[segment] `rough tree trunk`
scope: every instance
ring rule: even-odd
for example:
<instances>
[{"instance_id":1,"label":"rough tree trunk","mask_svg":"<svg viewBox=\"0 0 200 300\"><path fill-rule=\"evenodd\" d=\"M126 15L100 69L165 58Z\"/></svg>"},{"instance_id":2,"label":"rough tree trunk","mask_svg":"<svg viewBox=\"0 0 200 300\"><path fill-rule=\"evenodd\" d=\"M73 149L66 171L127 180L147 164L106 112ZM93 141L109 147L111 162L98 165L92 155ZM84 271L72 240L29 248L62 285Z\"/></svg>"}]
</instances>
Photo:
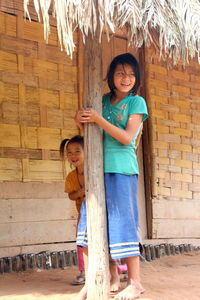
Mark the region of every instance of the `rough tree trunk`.
<instances>
[{"instance_id":1,"label":"rough tree trunk","mask_svg":"<svg viewBox=\"0 0 200 300\"><path fill-rule=\"evenodd\" d=\"M102 130L95 124L87 124L84 128L84 134L85 144L84 148L85 154L85 175L87 215L87 225L89 250L88 277L88 291L87 300L108 300L109 282L108 258L107 233L105 199L103 169L103 149ZM87 39L85 47L84 72L84 106L89 107L93 107L100 115L102 111L102 49L101 44L99 44L98 37L93 38L90 35Z\"/></svg>"}]
</instances>

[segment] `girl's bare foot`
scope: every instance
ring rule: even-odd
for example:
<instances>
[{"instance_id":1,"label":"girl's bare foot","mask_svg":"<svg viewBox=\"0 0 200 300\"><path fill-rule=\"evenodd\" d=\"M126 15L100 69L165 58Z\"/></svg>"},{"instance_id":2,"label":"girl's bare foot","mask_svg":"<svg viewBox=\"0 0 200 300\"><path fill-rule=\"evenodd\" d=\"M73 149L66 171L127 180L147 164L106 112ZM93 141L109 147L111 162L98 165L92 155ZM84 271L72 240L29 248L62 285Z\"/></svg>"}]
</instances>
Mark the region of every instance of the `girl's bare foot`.
<instances>
[{"instance_id":1,"label":"girl's bare foot","mask_svg":"<svg viewBox=\"0 0 200 300\"><path fill-rule=\"evenodd\" d=\"M118 274L115 276L111 276L110 285L110 292L117 292L119 290L120 284L120 279Z\"/></svg>"},{"instance_id":2,"label":"girl's bare foot","mask_svg":"<svg viewBox=\"0 0 200 300\"><path fill-rule=\"evenodd\" d=\"M71 300L85 300L87 297L87 289L85 285L84 286L79 292L78 295L72 298Z\"/></svg>"},{"instance_id":3,"label":"girl's bare foot","mask_svg":"<svg viewBox=\"0 0 200 300\"><path fill-rule=\"evenodd\" d=\"M133 300L139 297L140 295L140 294L144 292L144 290L141 284L137 281L132 281L122 292L118 293L115 297L115 299L122 300Z\"/></svg>"}]
</instances>

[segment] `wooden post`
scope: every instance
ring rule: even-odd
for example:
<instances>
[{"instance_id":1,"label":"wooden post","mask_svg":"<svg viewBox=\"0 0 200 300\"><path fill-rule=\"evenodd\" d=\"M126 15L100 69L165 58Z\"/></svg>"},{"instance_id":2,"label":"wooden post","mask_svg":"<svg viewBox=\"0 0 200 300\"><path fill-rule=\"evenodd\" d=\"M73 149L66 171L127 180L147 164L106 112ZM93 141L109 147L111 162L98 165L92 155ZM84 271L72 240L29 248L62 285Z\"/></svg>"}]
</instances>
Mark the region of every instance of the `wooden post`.
<instances>
[{"instance_id":1,"label":"wooden post","mask_svg":"<svg viewBox=\"0 0 200 300\"><path fill-rule=\"evenodd\" d=\"M86 195L87 217L87 226L89 251L88 260L88 265L87 300L108 300L109 284L108 256L107 235L107 224L104 187L103 162L103 149L102 130L95 124L88 124L84 126L84 139L85 143L84 147L85 157L85 177ZM84 106L94 108L98 113L102 114L102 47L97 37L92 37L90 33L85 44L84 75Z\"/></svg>"}]
</instances>

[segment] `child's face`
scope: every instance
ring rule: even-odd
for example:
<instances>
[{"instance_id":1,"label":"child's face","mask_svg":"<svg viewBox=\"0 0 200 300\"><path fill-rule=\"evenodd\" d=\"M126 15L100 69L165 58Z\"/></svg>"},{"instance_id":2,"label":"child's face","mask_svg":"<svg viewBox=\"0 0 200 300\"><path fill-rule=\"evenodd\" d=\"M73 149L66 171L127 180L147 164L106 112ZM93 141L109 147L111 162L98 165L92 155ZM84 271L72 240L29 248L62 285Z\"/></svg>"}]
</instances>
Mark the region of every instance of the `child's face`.
<instances>
[{"instance_id":1,"label":"child's face","mask_svg":"<svg viewBox=\"0 0 200 300\"><path fill-rule=\"evenodd\" d=\"M132 66L128 65L129 64L124 65L118 64L114 72L114 76L113 78L115 87L118 92L124 93L128 95L130 91L131 91L135 84L136 78L135 79L135 74L133 69Z\"/></svg>"},{"instance_id":2,"label":"child's face","mask_svg":"<svg viewBox=\"0 0 200 300\"><path fill-rule=\"evenodd\" d=\"M83 165L84 163L84 152L82 146L78 143L71 143L67 145L67 158L70 164L71 163L74 167L78 167Z\"/></svg>"}]
</instances>

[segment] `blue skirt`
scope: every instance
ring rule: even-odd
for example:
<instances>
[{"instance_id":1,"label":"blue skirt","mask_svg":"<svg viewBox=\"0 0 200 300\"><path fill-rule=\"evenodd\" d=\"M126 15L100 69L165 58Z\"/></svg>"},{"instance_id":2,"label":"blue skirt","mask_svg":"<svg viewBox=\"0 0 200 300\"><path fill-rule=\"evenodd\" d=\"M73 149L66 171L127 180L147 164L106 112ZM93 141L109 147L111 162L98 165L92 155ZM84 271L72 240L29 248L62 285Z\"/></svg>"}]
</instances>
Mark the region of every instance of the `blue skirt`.
<instances>
[{"instance_id":1,"label":"blue skirt","mask_svg":"<svg viewBox=\"0 0 200 300\"><path fill-rule=\"evenodd\" d=\"M138 231L139 227L138 214L137 187L138 175L126 175L114 173L105 173L105 194L107 210L108 241L109 249L112 258L115 259L133 256L140 256L139 246L139 242ZM81 214L80 220L78 225L77 242L78 246L88 247L87 232L86 203L84 199L82 203L81 210L80 214Z\"/></svg>"}]
</instances>

